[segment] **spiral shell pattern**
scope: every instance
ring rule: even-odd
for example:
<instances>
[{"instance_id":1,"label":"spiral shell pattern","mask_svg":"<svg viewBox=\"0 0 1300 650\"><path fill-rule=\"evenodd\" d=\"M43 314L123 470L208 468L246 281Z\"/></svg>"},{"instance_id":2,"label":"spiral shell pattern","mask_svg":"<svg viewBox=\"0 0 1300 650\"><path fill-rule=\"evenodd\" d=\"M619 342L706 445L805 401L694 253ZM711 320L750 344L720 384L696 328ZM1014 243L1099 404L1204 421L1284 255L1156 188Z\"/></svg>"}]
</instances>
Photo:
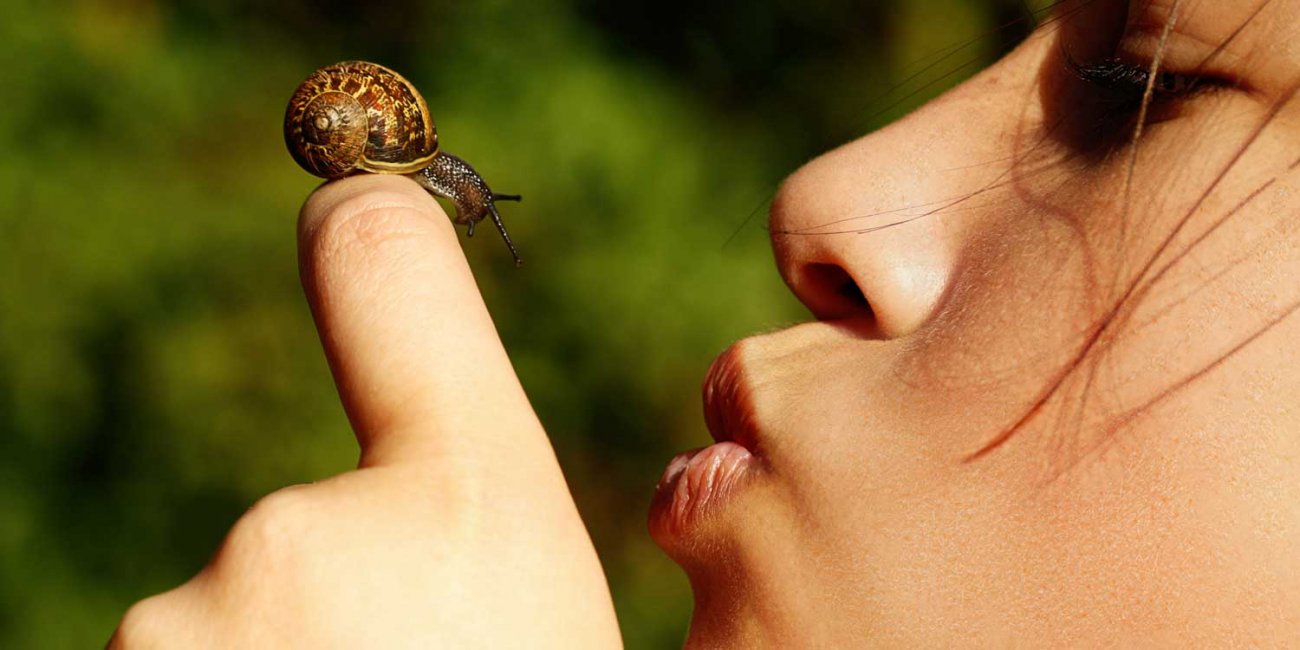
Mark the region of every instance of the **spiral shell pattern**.
<instances>
[{"instance_id":1,"label":"spiral shell pattern","mask_svg":"<svg viewBox=\"0 0 1300 650\"><path fill-rule=\"evenodd\" d=\"M327 66L316 71L301 84L291 98L285 115L284 136L291 155L308 172L324 178L338 178L357 169L382 173L411 173L426 167L438 153L437 134L425 101L407 80L392 70L373 63L350 61Z\"/></svg>"}]
</instances>

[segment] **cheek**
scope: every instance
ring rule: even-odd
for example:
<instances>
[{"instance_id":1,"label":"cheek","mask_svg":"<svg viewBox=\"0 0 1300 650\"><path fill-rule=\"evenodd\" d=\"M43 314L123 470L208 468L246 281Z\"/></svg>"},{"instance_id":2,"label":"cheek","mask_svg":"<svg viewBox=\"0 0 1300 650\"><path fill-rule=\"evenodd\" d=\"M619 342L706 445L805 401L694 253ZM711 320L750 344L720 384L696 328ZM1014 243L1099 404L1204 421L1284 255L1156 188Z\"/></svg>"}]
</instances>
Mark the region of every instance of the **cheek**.
<instances>
[{"instance_id":1,"label":"cheek","mask_svg":"<svg viewBox=\"0 0 1300 650\"><path fill-rule=\"evenodd\" d=\"M845 611L839 623L848 634L854 621L870 620L893 645L951 645L957 639L995 643L999 640L978 635L1005 628L1018 608L1017 595L1026 593L1024 554L1014 552L1018 516L1006 509L1022 496L1008 494L1002 485L930 468L923 482L894 486L865 496L844 484L836 502L826 507L834 513L800 523L800 534L817 560L806 564L818 584L826 585L828 600L857 611Z\"/></svg>"}]
</instances>

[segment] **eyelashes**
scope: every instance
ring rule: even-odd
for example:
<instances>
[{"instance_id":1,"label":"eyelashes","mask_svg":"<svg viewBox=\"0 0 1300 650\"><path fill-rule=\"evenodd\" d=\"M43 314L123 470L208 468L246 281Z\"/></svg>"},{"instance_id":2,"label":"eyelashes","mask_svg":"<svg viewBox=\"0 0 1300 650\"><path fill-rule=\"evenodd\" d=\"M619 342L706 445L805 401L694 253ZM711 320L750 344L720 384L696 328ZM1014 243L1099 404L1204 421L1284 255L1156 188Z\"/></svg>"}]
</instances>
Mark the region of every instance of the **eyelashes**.
<instances>
[{"instance_id":1,"label":"eyelashes","mask_svg":"<svg viewBox=\"0 0 1300 650\"><path fill-rule=\"evenodd\" d=\"M1119 103L1139 105L1151 80L1149 68L1113 59L1107 59L1094 63L1082 64L1068 60L1068 67L1075 76L1112 100ZM1206 81L1196 76L1164 71L1156 73L1155 82L1152 86L1154 100L1187 96L1197 91Z\"/></svg>"},{"instance_id":2,"label":"eyelashes","mask_svg":"<svg viewBox=\"0 0 1300 650\"><path fill-rule=\"evenodd\" d=\"M1179 103L1214 85L1212 81L1202 76L1165 71L1157 72L1153 84L1149 67L1112 58L1089 63L1082 63L1066 58L1066 68L1071 76L1082 82L1086 91L1082 97L1085 101L1076 107L1078 118L1086 123L1083 128L1091 133L1091 139L1097 144L1115 143L1129 135L1140 110L1148 85L1152 85L1152 95L1147 116L1149 123L1167 119Z\"/></svg>"}]
</instances>

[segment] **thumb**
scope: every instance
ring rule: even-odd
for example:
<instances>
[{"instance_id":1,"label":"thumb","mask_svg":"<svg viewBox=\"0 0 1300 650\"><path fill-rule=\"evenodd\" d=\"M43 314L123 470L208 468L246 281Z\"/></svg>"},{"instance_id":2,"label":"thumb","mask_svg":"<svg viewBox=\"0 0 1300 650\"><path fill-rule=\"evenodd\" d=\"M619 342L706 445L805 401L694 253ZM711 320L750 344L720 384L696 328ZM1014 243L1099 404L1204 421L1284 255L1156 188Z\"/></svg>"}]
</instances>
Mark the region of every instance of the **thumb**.
<instances>
[{"instance_id":1,"label":"thumb","mask_svg":"<svg viewBox=\"0 0 1300 650\"><path fill-rule=\"evenodd\" d=\"M554 463L554 455L518 381L474 281L451 222L435 200L410 179L389 175L358 175L323 185L306 201L299 219L299 253L301 278L345 408L362 447L362 465L381 464L433 457L475 458L508 450Z\"/></svg>"}]
</instances>

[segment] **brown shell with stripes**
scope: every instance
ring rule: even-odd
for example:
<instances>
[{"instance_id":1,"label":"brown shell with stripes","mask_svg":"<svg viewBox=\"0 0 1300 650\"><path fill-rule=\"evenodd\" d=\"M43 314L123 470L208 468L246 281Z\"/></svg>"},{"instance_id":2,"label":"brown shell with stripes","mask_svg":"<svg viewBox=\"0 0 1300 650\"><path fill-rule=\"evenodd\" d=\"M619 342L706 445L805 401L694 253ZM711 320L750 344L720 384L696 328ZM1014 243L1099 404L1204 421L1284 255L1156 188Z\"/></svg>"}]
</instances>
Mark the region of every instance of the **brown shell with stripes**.
<instances>
[{"instance_id":1,"label":"brown shell with stripes","mask_svg":"<svg viewBox=\"0 0 1300 650\"><path fill-rule=\"evenodd\" d=\"M412 173L428 166L438 152L437 133L425 101L410 82L390 69L369 62L347 61L324 67L314 72L295 91L286 110L284 136L291 155L306 171L331 180L359 170L381 173Z\"/></svg>"}]
</instances>

